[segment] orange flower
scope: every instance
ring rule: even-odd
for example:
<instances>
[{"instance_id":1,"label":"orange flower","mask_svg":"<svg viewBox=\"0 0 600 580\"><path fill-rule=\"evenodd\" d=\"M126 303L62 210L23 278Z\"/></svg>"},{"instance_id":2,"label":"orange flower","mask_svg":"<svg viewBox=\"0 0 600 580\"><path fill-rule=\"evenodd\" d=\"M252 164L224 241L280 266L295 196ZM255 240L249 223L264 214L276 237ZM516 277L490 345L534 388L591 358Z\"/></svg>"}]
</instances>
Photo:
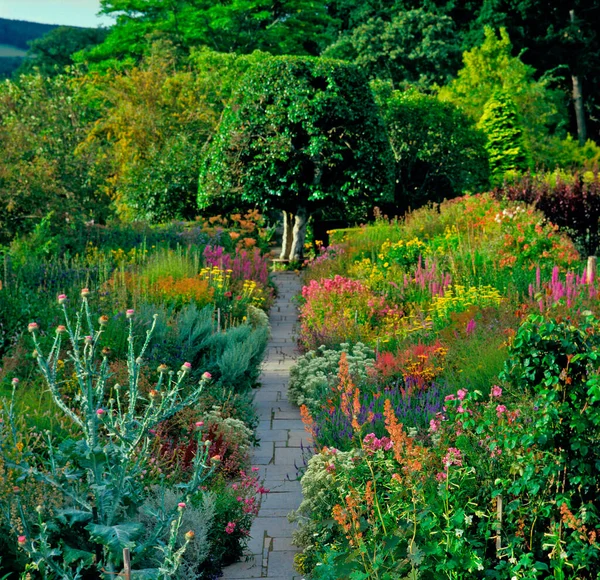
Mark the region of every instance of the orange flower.
<instances>
[{"instance_id":1,"label":"orange flower","mask_svg":"<svg viewBox=\"0 0 600 580\"><path fill-rule=\"evenodd\" d=\"M231 231L229 234L232 240L235 240L239 238L240 236L241 235L237 232Z\"/></svg>"},{"instance_id":2,"label":"orange flower","mask_svg":"<svg viewBox=\"0 0 600 580\"><path fill-rule=\"evenodd\" d=\"M304 424L306 431L313 437L315 437L315 423L306 405L302 405L300 408L301 418Z\"/></svg>"},{"instance_id":3,"label":"orange flower","mask_svg":"<svg viewBox=\"0 0 600 580\"><path fill-rule=\"evenodd\" d=\"M370 479L366 485L365 494L365 498L368 510L373 518L374 516L374 498L373 483Z\"/></svg>"},{"instance_id":4,"label":"orange flower","mask_svg":"<svg viewBox=\"0 0 600 580\"><path fill-rule=\"evenodd\" d=\"M386 399L384 403L384 412L386 428L393 443L394 456L406 476L423 475L423 461L428 461L430 455L427 449L416 444L413 438L409 437L405 432L402 424L398 422L389 399Z\"/></svg>"}]
</instances>

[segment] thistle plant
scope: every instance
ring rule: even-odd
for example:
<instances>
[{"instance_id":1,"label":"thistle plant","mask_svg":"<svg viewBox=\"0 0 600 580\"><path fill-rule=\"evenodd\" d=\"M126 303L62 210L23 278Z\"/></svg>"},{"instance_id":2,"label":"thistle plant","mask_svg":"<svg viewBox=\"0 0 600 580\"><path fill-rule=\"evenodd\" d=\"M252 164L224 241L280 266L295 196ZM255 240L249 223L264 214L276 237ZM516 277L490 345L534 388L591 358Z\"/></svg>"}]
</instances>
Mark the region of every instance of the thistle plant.
<instances>
[{"instance_id":1,"label":"thistle plant","mask_svg":"<svg viewBox=\"0 0 600 580\"><path fill-rule=\"evenodd\" d=\"M127 385L111 384L107 349L102 346L103 333L110 319L102 315L95 325L88 301L89 290L83 289L81 307L72 320L67 308L67 296L59 295L58 301L64 315L64 324L58 326L49 352L44 354L36 322L29 325L35 348L34 354L55 404L73 423L77 436L57 444L49 432L44 433L48 445L43 454L31 452L23 461L9 465L22 474L22 478L33 477L58 491L65 502L52 521L46 521L44 506L38 508L38 523L32 525L22 512L24 534L18 537L19 546L26 552L32 563L45 576L69 579L81 578L82 571L87 568L96 569L103 578L114 577L121 569L123 548L130 548L133 568L145 578L171 578L176 571L187 545L194 537L193 529L186 533L183 546L176 541L182 520L181 514L214 469L217 460L208 457L209 442L201 442L201 424L197 424L199 444L188 479L175 486L180 501L176 510L157 509L141 522L139 510L152 489L145 476L150 471L151 447L156 426L182 409L194 405L201 395L203 387L210 379L210 373L204 373L199 384L190 388L185 384L192 365L186 361L176 373L162 364L158 369L158 381L147 395L140 391L139 382L145 353L150 343L156 322L156 316L140 350L136 353L134 335L134 310L126 312L128 322ZM5 424L0 431L0 451L15 437L13 408L11 404ZM67 385L71 394L73 381L77 384L75 395L67 398ZM157 488L164 493L167 483L160 481Z\"/></svg>"}]
</instances>

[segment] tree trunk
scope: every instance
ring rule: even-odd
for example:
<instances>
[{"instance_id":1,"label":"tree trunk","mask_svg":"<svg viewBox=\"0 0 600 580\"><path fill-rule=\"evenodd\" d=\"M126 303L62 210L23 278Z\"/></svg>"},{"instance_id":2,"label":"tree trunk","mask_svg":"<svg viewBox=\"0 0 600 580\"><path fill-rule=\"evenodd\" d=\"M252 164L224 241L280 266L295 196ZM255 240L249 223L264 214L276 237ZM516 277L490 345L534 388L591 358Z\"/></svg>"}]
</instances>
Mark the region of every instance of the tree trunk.
<instances>
[{"instance_id":1,"label":"tree trunk","mask_svg":"<svg viewBox=\"0 0 600 580\"><path fill-rule=\"evenodd\" d=\"M573 102L576 116L578 139L580 146L584 146L587 139L584 105L580 77L576 74L572 74L572 84L573 88L572 93ZM570 10L569 14L571 23L575 25L575 10Z\"/></svg>"},{"instance_id":2,"label":"tree trunk","mask_svg":"<svg viewBox=\"0 0 600 580\"><path fill-rule=\"evenodd\" d=\"M280 259L285 260L289 259L292 246L293 238L293 214L287 211L283 211L283 229L282 248L280 256Z\"/></svg>"},{"instance_id":3,"label":"tree trunk","mask_svg":"<svg viewBox=\"0 0 600 580\"><path fill-rule=\"evenodd\" d=\"M305 244L306 231L309 215L305 207L299 207L294 217L293 236L293 240L289 258L292 261L297 261L299 262L303 260L304 242Z\"/></svg>"},{"instance_id":4,"label":"tree trunk","mask_svg":"<svg viewBox=\"0 0 600 580\"><path fill-rule=\"evenodd\" d=\"M586 130L585 114L584 110L583 99L580 80L579 76L573 75L572 78L573 90L572 94L576 117L578 138L579 143L582 147L584 145L587 139Z\"/></svg>"}]
</instances>

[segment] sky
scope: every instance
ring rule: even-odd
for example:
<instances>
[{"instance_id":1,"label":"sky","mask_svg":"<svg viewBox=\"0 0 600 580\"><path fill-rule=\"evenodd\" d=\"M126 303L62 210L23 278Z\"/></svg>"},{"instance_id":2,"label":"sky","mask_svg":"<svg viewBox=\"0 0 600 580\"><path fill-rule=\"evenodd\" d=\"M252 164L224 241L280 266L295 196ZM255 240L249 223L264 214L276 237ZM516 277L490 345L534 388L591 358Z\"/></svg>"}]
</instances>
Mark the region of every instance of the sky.
<instances>
[{"instance_id":1,"label":"sky","mask_svg":"<svg viewBox=\"0 0 600 580\"><path fill-rule=\"evenodd\" d=\"M113 21L110 17L104 16L100 17L96 15L100 8L100 0L0 0L0 17L5 18L31 21L43 23L89 27L97 27L101 25L110 25Z\"/></svg>"}]
</instances>

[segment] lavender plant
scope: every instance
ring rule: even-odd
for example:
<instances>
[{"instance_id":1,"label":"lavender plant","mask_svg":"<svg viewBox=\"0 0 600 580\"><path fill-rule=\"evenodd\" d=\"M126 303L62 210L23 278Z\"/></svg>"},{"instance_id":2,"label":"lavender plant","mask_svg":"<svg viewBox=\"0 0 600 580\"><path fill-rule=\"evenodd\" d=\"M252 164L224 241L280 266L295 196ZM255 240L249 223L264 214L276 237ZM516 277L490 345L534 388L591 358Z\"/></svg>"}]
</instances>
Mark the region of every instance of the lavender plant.
<instances>
[{"instance_id":1,"label":"lavender plant","mask_svg":"<svg viewBox=\"0 0 600 580\"><path fill-rule=\"evenodd\" d=\"M186 361L177 373L160 364L158 383L146 396L140 390L140 374L156 323L155 319L140 350L136 353L133 326L134 310L128 310L128 384L111 384L107 350L101 344L108 317L102 315L95 326L88 302L89 290L83 289L81 305L73 322L68 312L66 295L59 295L58 301L63 311L65 324L59 326L48 354L44 355L36 322L29 325L35 347L34 355L56 405L73 423L78 436L57 444L49 432L44 433L47 446L43 453L32 451L23 455L24 459L7 465L21 474L21 478L34 478L58 492L64 501L62 508L52 517L48 517L44 506L38 506L38 523L32 525L17 497L23 530L17 542L27 555L33 569L39 570L43 576L71 580L79 579L87 568L96 571L103 578L113 577L121 571L123 548L131 548L134 577L153 579L171 579L177 571L187 546L194 538L193 529L184 534L184 542L178 541L185 508L194 498L215 467L216 461L208 458L209 441L199 445L188 479L174 487L179 499L176 509L165 508L165 502L155 502L152 512L141 518L139 511L150 493L164 495L167 490L164 481L153 487L144 478L149 471L154 427L180 410L196 403L211 375L205 372L198 384L189 390L185 380L192 367ZM14 406L10 403L5 421L0 423L0 452L17 443L15 427ZM18 384L16 379L13 383L13 402ZM74 395L69 396L74 381L77 387ZM65 361L63 344L68 340Z\"/></svg>"}]
</instances>

